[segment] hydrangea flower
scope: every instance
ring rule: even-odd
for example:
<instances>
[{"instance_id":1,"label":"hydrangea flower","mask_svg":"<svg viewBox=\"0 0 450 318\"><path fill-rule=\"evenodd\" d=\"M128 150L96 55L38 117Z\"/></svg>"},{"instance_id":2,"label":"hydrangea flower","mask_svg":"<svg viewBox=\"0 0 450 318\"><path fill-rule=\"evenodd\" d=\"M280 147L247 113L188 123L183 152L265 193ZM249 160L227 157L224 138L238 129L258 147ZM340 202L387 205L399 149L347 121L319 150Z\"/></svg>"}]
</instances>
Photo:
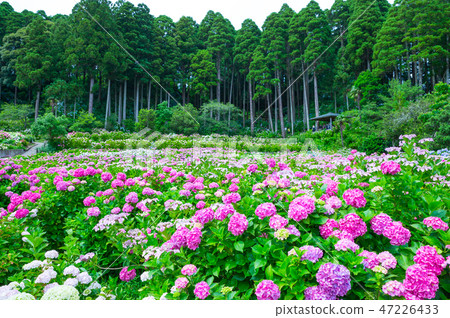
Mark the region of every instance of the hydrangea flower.
<instances>
[{"instance_id":1,"label":"hydrangea flower","mask_svg":"<svg viewBox=\"0 0 450 318\"><path fill-rule=\"evenodd\" d=\"M59 255L59 253L55 250L50 250L52 251L47 251L44 256L48 259L57 259Z\"/></svg>"},{"instance_id":2,"label":"hydrangea flower","mask_svg":"<svg viewBox=\"0 0 450 318\"><path fill-rule=\"evenodd\" d=\"M73 265L69 265L71 266L66 267L63 272L63 275L68 276L66 275L70 275L77 276L80 272L80 270L76 267Z\"/></svg>"},{"instance_id":3,"label":"hydrangea flower","mask_svg":"<svg viewBox=\"0 0 450 318\"><path fill-rule=\"evenodd\" d=\"M389 252L385 251L377 255L377 260L382 264L380 265L388 270L391 269L393 269L396 267L397 263L396 258Z\"/></svg>"},{"instance_id":4,"label":"hydrangea flower","mask_svg":"<svg viewBox=\"0 0 450 318\"><path fill-rule=\"evenodd\" d=\"M345 266L331 263L327 263L321 265L317 274L316 279L322 289L328 294L342 297L346 295L351 288L350 280L350 272Z\"/></svg>"},{"instance_id":5,"label":"hydrangea flower","mask_svg":"<svg viewBox=\"0 0 450 318\"><path fill-rule=\"evenodd\" d=\"M365 223L361 217L354 213L349 213L351 214L347 214L344 218L339 221L339 228L341 231L345 231L351 235L353 239L360 236L364 235L367 231L367 227Z\"/></svg>"},{"instance_id":6,"label":"hydrangea flower","mask_svg":"<svg viewBox=\"0 0 450 318\"><path fill-rule=\"evenodd\" d=\"M41 299L42 300L79 300L79 294L78 290L71 286L65 285L59 285L61 286L56 286L52 288L46 293L45 293Z\"/></svg>"},{"instance_id":7,"label":"hydrangea flower","mask_svg":"<svg viewBox=\"0 0 450 318\"><path fill-rule=\"evenodd\" d=\"M290 225L286 228L292 236L293 235L294 235L298 237L300 236L300 232L294 225Z\"/></svg>"},{"instance_id":8,"label":"hydrangea flower","mask_svg":"<svg viewBox=\"0 0 450 318\"><path fill-rule=\"evenodd\" d=\"M401 297L404 295L405 291L405 289L402 283L398 281L389 281L383 285L382 288L383 293L384 293L387 295L394 297Z\"/></svg>"},{"instance_id":9,"label":"hydrangea flower","mask_svg":"<svg viewBox=\"0 0 450 318\"><path fill-rule=\"evenodd\" d=\"M380 263L380 261L379 261L376 253L364 250L364 251L359 254L358 256L366 257L365 258L362 262L362 263L366 269L367 268L372 269Z\"/></svg>"},{"instance_id":10,"label":"hydrangea flower","mask_svg":"<svg viewBox=\"0 0 450 318\"><path fill-rule=\"evenodd\" d=\"M182 277L178 278L175 282L175 284L174 286L178 289L182 289L186 288L189 282L189 280L188 279L184 277Z\"/></svg>"},{"instance_id":11,"label":"hydrangea flower","mask_svg":"<svg viewBox=\"0 0 450 318\"><path fill-rule=\"evenodd\" d=\"M365 207L366 203L366 200L364 196L364 192L362 190L358 189L349 189L344 192L343 197L346 203L347 204L351 206L356 208L360 208Z\"/></svg>"},{"instance_id":12,"label":"hydrangea flower","mask_svg":"<svg viewBox=\"0 0 450 318\"><path fill-rule=\"evenodd\" d=\"M88 284L92 282L92 277L86 272L82 272L76 276L77 280L82 284Z\"/></svg>"},{"instance_id":13,"label":"hydrangea flower","mask_svg":"<svg viewBox=\"0 0 450 318\"><path fill-rule=\"evenodd\" d=\"M285 218L279 215L272 215L269 222L269 226L273 229L278 230L283 228L288 224L288 220Z\"/></svg>"},{"instance_id":14,"label":"hydrangea flower","mask_svg":"<svg viewBox=\"0 0 450 318\"><path fill-rule=\"evenodd\" d=\"M244 233L248 226L248 221L245 215L236 212L236 213L231 216L228 226L228 229L235 237Z\"/></svg>"},{"instance_id":15,"label":"hydrangea flower","mask_svg":"<svg viewBox=\"0 0 450 318\"><path fill-rule=\"evenodd\" d=\"M336 300L336 295L330 294L325 291L321 286L311 286L313 287L308 287L305 291L304 290L305 300Z\"/></svg>"},{"instance_id":16,"label":"hydrangea flower","mask_svg":"<svg viewBox=\"0 0 450 318\"><path fill-rule=\"evenodd\" d=\"M353 251L354 252L360 248L359 245L348 239L341 239L334 245L336 250L341 251L345 251L349 249Z\"/></svg>"},{"instance_id":17,"label":"hydrangea flower","mask_svg":"<svg viewBox=\"0 0 450 318\"><path fill-rule=\"evenodd\" d=\"M438 254L436 248L431 246L423 246L418 249L414 258L414 262L421 265L430 272L436 275L436 276L440 275L444 268L445 264L445 260L443 256Z\"/></svg>"},{"instance_id":18,"label":"hydrangea flower","mask_svg":"<svg viewBox=\"0 0 450 318\"><path fill-rule=\"evenodd\" d=\"M403 285L405 289L405 292L411 294L416 299L431 299L435 298L436 291L439 289L439 281L437 277L434 273L430 271L424 266L420 264L414 264L416 265L409 266L406 272L405 278L403 282Z\"/></svg>"},{"instance_id":19,"label":"hydrangea flower","mask_svg":"<svg viewBox=\"0 0 450 318\"><path fill-rule=\"evenodd\" d=\"M319 226L320 233L323 238L326 239L331 236L335 228L339 229L339 224L336 220L332 219L328 219L324 225Z\"/></svg>"},{"instance_id":20,"label":"hydrangea flower","mask_svg":"<svg viewBox=\"0 0 450 318\"><path fill-rule=\"evenodd\" d=\"M400 172L401 170L400 164L397 163L393 161L386 161L388 162L383 162L381 165L381 169L382 173L386 175L387 174L394 175Z\"/></svg>"},{"instance_id":21,"label":"hydrangea flower","mask_svg":"<svg viewBox=\"0 0 450 318\"><path fill-rule=\"evenodd\" d=\"M371 228L376 234L381 235L382 235L384 230L386 226L390 225L392 222L392 220L390 216L384 213L380 213L371 219L370 224L371 222Z\"/></svg>"},{"instance_id":22,"label":"hydrangea flower","mask_svg":"<svg viewBox=\"0 0 450 318\"><path fill-rule=\"evenodd\" d=\"M288 213L288 217L298 222L299 221L307 218L309 214L313 213L315 209L315 203L313 198L306 196L302 196L300 197L295 199L290 203Z\"/></svg>"},{"instance_id":23,"label":"hydrangea flower","mask_svg":"<svg viewBox=\"0 0 450 318\"><path fill-rule=\"evenodd\" d=\"M183 275L190 276L194 275L197 271L197 267L196 266L192 264L189 264L182 267L181 272Z\"/></svg>"},{"instance_id":24,"label":"hydrangea flower","mask_svg":"<svg viewBox=\"0 0 450 318\"><path fill-rule=\"evenodd\" d=\"M214 218L217 220L221 221L225 220L228 216L228 215L232 215L236 212L232 204L225 204L218 207L214 214Z\"/></svg>"},{"instance_id":25,"label":"hydrangea flower","mask_svg":"<svg viewBox=\"0 0 450 318\"><path fill-rule=\"evenodd\" d=\"M290 234L290 233L287 229L283 228L278 230L274 233L274 237L278 239L279 240L284 240L288 238Z\"/></svg>"},{"instance_id":26,"label":"hydrangea flower","mask_svg":"<svg viewBox=\"0 0 450 318\"><path fill-rule=\"evenodd\" d=\"M188 248L192 250L196 250L201 242L202 233L200 229L196 227L194 227L186 236L186 243Z\"/></svg>"},{"instance_id":27,"label":"hydrangea flower","mask_svg":"<svg viewBox=\"0 0 450 318\"><path fill-rule=\"evenodd\" d=\"M272 203L265 203L261 204L256 208L255 213L261 220L265 218L265 217L269 217L275 215L277 211L276 206Z\"/></svg>"},{"instance_id":28,"label":"hydrangea flower","mask_svg":"<svg viewBox=\"0 0 450 318\"><path fill-rule=\"evenodd\" d=\"M389 239L390 239L390 243L393 245L399 246L404 245L408 243L411 236L411 234L409 230L403 227L402 223L400 222L392 222L386 226L383 231L383 235Z\"/></svg>"},{"instance_id":29,"label":"hydrangea flower","mask_svg":"<svg viewBox=\"0 0 450 318\"><path fill-rule=\"evenodd\" d=\"M257 285L255 293L257 297L258 300L278 300L280 297L280 290L278 286L271 280L263 280Z\"/></svg>"},{"instance_id":30,"label":"hydrangea flower","mask_svg":"<svg viewBox=\"0 0 450 318\"><path fill-rule=\"evenodd\" d=\"M128 282L135 278L136 274L136 269L128 270L128 266L126 266L120 271L119 276L120 280L127 282Z\"/></svg>"},{"instance_id":31,"label":"hydrangea flower","mask_svg":"<svg viewBox=\"0 0 450 318\"><path fill-rule=\"evenodd\" d=\"M443 231L447 231L449 228L448 224L438 217L428 217L424 219L423 222L427 227L431 227L435 230L437 230L439 229Z\"/></svg>"},{"instance_id":32,"label":"hydrangea flower","mask_svg":"<svg viewBox=\"0 0 450 318\"><path fill-rule=\"evenodd\" d=\"M203 281L196 284L194 291L195 296L200 299L204 299L208 297L210 294L210 286L204 281Z\"/></svg>"}]
</instances>

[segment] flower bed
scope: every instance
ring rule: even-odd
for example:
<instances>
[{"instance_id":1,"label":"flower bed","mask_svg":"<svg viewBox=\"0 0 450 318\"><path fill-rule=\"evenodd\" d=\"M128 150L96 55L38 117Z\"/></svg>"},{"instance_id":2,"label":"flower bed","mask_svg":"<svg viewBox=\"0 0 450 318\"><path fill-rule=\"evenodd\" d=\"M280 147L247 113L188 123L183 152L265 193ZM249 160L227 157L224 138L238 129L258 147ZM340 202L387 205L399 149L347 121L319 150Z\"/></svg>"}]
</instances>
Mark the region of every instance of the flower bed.
<instances>
[{"instance_id":1,"label":"flower bed","mask_svg":"<svg viewBox=\"0 0 450 318\"><path fill-rule=\"evenodd\" d=\"M39 155L26 159L0 160L0 206L0 240L2 252L0 259L0 298L27 299L403 299L446 299L450 291L449 276L449 258L450 240L448 228L450 203L448 157L429 154L413 136L402 136L401 148L390 148L387 155L371 156L353 151L344 155L327 153L314 156L294 152L271 155L228 150L223 148L104 151L65 151L49 156Z\"/></svg>"},{"instance_id":2,"label":"flower bed","mask_svg":"<svg viewBox=\"0 0 450 318\"><path fill-rule=\"evenodd\" d=\"M29 141L25 138L29 139L26 136L20 133L9 132L1 131L0 129L0 150L19 149L23 149L27 147L29 143Z\"/></svg>"}]
</instances>

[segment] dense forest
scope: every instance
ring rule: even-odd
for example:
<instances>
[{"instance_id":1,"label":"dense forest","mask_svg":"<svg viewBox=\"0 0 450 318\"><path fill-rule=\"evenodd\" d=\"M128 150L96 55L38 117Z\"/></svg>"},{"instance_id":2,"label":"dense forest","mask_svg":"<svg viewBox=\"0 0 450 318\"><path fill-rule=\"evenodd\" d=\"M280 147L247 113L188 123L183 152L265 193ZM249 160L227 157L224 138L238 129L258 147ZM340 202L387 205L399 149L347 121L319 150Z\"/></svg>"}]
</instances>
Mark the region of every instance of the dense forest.
<instances>
[{"instance_id":1,"label":"dense forest","mask_svg":"<svg viewBox=\"0 0 450 318\"><path fill-rule=\"evenodd\" d=\"M68 15L47 16L43 10L35 13L29 11L17 12L6 2L0 3L0 76L0 103L11 105L28 104L31 113L25 116L36 119L50 109L56 116L64 114L74 119L81 114L89 114L112 127L129 127L139 120L139 110L154 109L163 102L166 106L189 105L187 109L204 114L204 120L223 120L251 133L265 130L279 133L283 136L312 129L310 118L330 112L339 113L351 110L364 111L365 121L379 120L388 103L382 96L400 90L405 100L412 100L420 94L431 93L438 82L449 83L450 79L450 8L448 0L396 0L392 6L385 0L336 0L330 9L322 10L316 1L311 1L298 13L285 4L267 17L261 29L250 19L245 20L239 30L235 29L228 19L218 12L209 11L200 23L186 16L175 22L168 16L152 16L150 8L143 4L137 5L121 0L114 3L104 0L81 0Z\"/></svg>"}]
</instances>

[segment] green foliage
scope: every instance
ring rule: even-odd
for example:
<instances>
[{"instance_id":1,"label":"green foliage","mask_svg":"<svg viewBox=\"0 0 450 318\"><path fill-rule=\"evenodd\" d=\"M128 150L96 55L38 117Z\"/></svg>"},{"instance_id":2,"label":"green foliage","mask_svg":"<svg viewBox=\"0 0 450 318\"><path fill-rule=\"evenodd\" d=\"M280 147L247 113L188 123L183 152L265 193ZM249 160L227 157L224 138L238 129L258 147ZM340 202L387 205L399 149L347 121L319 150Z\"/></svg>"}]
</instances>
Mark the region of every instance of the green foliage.
<instances>
[{"instance_id":1,"label":"green foliage","mask_svg":"<svg viewBox=\"0 0 450 318\"><path fill-rule=\"evenodd\" d=\"M57 148L57 137L63 136L67 133L67 129L70 121L67 117L63 116L59 117L56 117L52 114L48 113L43 116L39 117L33 124L31 128L32 133L36 136L43 136L49 143L53 147Z\"/></svg>"},{"instance_id":2,"label":"green foliage","mask_svg":"<svg viewBox=\"0 0 450 318\"><path fill-rule=\"evenodd\" d=\"M102 127L102 123L96 119L94 115L86 112L82 111L76 120L70 127L70 131L83 132L91 132L94 130L93 129Z\"/></svg>"},{"instance_id":3,"label":"green foliage","mask_svg":"<svg viewBox=\"0 0 450 318\"><path fill-rule=\"evenodd\" d=\"M168 103L167 102L163 102L157 106L156 115L156 130L162 133L169 133L170 131L170 124L173 112L173 108L168 107Z\"/></svg>"},{"instance_id":4,"label":"green foliage","mask_svg":"<svg viewBox=\"0 0 450 318\"><path fill-rule=\"evenodd\" d=\"M136 124L136 128L138 131L144 129L144 128L148 128L153 131L155 128L156 116L156 112L152 109L141 109L139 112L138 119L138 123Z\"/></svg>"},{"instance_id":5,"label":"green foliage","mask_svg":"<svg viewBox=\"0 0 450 318\"><path fill-rule=\"evenodd\" d=\"M187 135L188 136L198 132L200 125L198 122L198 112L192 104L188 104L184 106L176 106L173 110L172 116L171 117L169 126L175 133Z\"/></svg>"},{"instance_id":6,"label":"green foliage","mask_svg":"<svg viewBox=\"0 0 450 318\"><path fill-rule=\"evenodd\" d=\"M7 104L3 104L0 109L1 109L0 116L0 121L5 121L10 120L19 122L24 130L28 128L29 117L33 112L33 107L30 105L21 105Z\"/></svg>"}]
</instances>

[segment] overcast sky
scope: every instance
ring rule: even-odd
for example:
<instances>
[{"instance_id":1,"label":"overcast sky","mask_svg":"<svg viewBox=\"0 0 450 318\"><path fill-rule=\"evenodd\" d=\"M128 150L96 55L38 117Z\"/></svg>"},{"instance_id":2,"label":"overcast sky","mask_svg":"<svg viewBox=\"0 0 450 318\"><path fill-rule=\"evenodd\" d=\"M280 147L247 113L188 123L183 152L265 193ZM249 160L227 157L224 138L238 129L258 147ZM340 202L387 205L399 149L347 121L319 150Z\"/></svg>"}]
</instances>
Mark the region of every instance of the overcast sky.
<instances>
[{"instance_id":1,"label":"overcast sky","mask_svg":"<svg viewBox=\"0 0 450 318\"><path fill-rule=\"evenodd\" d=\"M287 3L292 9L298 12L308 4L309 0L207 0L128 0L134 4L145 3L150 9L151 14L155 16L164 15L171 17L174 21L178 21L181 16L190 16L200 23L208 11L211 10L220 12L233 23L236 29L240 28L243 21L248 18L252 19L261 27L265 19L270 13L279 11L283 3ZM26 9L35 12L38 10L44 10L47 15L64 14L70 14L73 7L79 0L6 0L13 6L15 10L20 12ZM322 9L330 8L335 0L316 0ZM394 0L388 0L392 3Z\"/></svg>"}]
</instances>

